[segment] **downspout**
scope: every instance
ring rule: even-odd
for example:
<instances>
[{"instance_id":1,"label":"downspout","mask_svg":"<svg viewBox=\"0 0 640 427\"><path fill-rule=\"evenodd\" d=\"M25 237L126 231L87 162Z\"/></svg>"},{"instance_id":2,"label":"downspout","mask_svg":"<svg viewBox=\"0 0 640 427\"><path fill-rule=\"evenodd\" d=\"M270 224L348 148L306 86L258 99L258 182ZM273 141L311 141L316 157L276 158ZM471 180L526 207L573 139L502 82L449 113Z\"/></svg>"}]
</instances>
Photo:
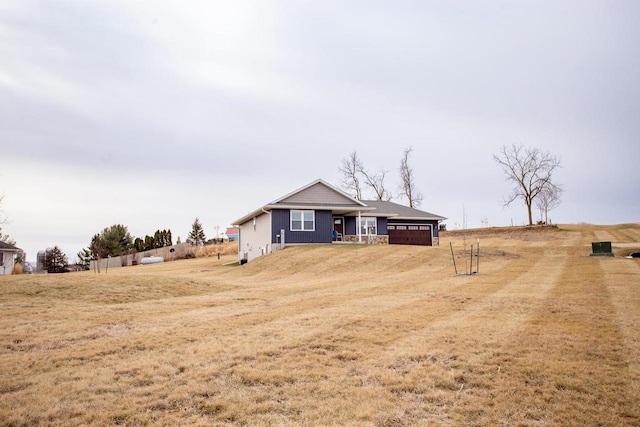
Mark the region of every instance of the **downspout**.
<instances>
[{"instance_id":1,"label":"downspout","mask_svg":"<svg viewBox=\"0 0 640 427\"><path fill-rule=\"evenodd\" d=\"M266 253L270 253L271 252L270 249L272 244L271 239L272 241L272 221L271 212L264 209L264 207L261 208L261 209L264 213L268 214L270 218L269 221L269 241Z\"/></svg>"},{"instance_id":2,"label":"downspout","mask_svg":"<svg viewBox=\"0 0 640 427\"><path fill-rule=\"evenodd\" d=\"M358 230L358 242L360 243L362 242L361 235L361 211L359 211L358 214L358 222L357 226Z\"/></svg>"},{"instance_id":3,"label":"downspout","mask_svg":"<svg viewBox=\"0 0 640 427\"><path fill-rule=\"evenodd\" d=\"M237 241L238 247L238 262L240 262L242 254L242 246L241 229L241 225L238 225L237 230L238 228L238 243Z\"/></svg>"}]
</instances>

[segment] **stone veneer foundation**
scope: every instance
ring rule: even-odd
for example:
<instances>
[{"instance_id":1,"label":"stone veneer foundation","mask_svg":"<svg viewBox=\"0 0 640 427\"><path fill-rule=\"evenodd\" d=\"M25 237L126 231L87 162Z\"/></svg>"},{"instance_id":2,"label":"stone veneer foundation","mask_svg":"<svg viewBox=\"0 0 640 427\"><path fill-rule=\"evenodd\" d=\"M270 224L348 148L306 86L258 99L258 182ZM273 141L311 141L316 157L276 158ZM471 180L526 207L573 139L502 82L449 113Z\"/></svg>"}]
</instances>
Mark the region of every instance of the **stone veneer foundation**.
<instances>
[{"instance_id":1,"label":"stone veneer foundation","mask_svg":"<svg viewBox=\"0 0 640 427\"><path fill-rule=\"evenodd\" d=\"M361 238L361 243L372 244L389 244L389 236L385 235L364 236L364 234ZM359 241L358 236L346 235L348 236L343 236L343 241L347 242L358 243Z\"/></svg>"}]
</instances>

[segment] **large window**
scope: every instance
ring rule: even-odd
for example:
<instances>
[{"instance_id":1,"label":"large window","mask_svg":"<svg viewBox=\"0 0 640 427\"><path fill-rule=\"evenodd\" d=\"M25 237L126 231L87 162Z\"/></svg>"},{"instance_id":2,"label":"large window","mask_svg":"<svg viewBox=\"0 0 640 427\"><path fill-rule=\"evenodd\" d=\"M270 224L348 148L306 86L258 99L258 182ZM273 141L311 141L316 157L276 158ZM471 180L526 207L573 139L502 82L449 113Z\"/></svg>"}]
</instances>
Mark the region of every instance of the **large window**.
<instances>
[{"instance_id":1,"label":"large window","mask_svg":"<svg viewBox=\"0 0 640 427\"><path fill-rule=\"evenodd\" d=\"M315 231L315 216L313 210L291 210L291 222L290 227L291 231Z\"/></svg>"},{"instance_id":2,"label":"large window","mask_svg":"<svg viewBox=\"0 0 640 427\"><path fill-rule=\"evenodd\" d=\"M377 219L374 217L361 217L360 222L360 235L377 235Z\"/></svg>"}]
</instances>

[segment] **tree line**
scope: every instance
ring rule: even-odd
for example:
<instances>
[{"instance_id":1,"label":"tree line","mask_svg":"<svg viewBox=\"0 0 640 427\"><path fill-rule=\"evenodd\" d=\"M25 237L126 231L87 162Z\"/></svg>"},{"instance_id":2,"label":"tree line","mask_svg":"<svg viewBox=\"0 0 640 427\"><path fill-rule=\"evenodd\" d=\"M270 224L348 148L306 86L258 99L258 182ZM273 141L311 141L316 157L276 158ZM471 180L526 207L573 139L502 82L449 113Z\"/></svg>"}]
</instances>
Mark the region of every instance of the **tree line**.
<instances>
[{"instance_id":1,"label":"tree line","mask_svg":"<svg viewBox=\"0 0 640 427\"><path fill-rule=\"evenodd\" d=\"M135 252L139 252L173 246L172 230L156 230L153 235L146 235L144 238L138 237L134 239L128 230L127 226L120 224L116 224L104 229L92 237L89 246L77 253L80 265L88 267L91 261L111 257L126 255ZM188 235L187 241L190 245L199 246L203 245L206 241L204 228L197 217L192 225L192 229ZM180 236L175 244L180 244Z\"/></svg>"},{"instance_id":2,"label":"tree line","mask_svg":"<svg viewBox=\"0 0 640 427\"><path fill-rule=\"evenodd\" d=\"M502 146L498 154L493 155L493 159L502 169L508 182L513 185L511 192L503 200L504 206L508 206L517 200L522 200L527 210L528 224L533 225L533 206L540 210L541 222L548 223L548 212L559 206L564 188L555 181L554 174L561 165L559 157L535 147L525 147L521 145ZM377 200L391 201L394 197L386 182L389 171L383 168L373 171L366 168L355 150L343 159L338 169L342 178L341 186L358 200L362 200L364 190L368 188ZM424 197L417 187L414 170L409 161L414 148L410 147L404 149L398 170L399 174L398 197L405 200L410 208L420 207Z\"/></svg>"}]
</instances>

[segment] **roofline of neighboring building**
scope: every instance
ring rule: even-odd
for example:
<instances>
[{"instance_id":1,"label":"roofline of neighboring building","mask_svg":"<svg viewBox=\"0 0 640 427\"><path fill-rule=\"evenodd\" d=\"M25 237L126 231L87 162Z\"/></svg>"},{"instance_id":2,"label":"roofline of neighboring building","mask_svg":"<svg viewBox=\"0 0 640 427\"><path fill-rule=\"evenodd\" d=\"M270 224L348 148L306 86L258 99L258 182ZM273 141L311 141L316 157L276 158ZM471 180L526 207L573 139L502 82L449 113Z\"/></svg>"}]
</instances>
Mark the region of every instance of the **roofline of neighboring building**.
<instances>
[{"instance_id":1,"label":"roofline of neighboring building","mask_svg":"<svg viewBox=\"0 0 640 427\"><path fill-rule=\"evenodd\" d=\"M5 242L0 242L0 243L4 243L0 245L0 251L9 252L17 252L22 251L21 249L13 245L11 245Z\"/></svg>"}]
</instances>

